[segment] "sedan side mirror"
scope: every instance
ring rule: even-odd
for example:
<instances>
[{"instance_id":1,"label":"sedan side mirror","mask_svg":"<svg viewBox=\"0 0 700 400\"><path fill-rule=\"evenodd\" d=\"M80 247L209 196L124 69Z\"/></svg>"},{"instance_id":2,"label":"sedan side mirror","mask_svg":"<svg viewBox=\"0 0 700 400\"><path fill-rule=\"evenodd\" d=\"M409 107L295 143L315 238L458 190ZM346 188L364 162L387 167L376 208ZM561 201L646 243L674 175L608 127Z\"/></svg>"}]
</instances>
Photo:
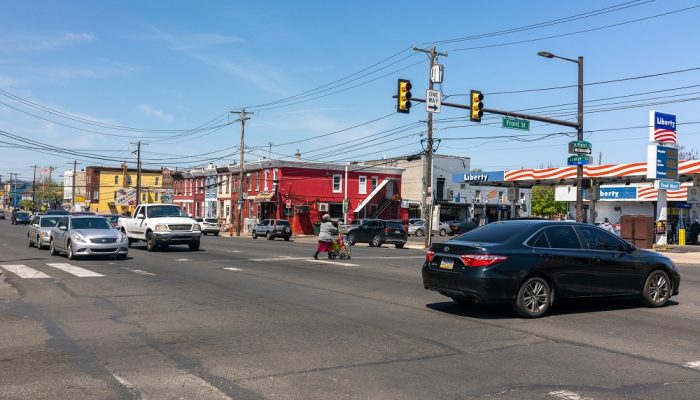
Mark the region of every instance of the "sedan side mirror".
<instances>
[{"instance_id":1,"label":"sedan side mirror","mask_svg":"<svg viewBox=\"0 0 700 400\"><path fill-rule=\"evenodd\" d=\"M142 213L139 213L136 218L139 219L144 219L145 217L146 216Z\"/></svg>"},{"instance_id":2,"label":"sedan side mirror","mask_svg":"<svg viewBox=\"0 0 700 400\"><path fill-rule=\"evenodd\" d=\"M630 253L636 250L636 247L632 244L628 244L627 248L627 252Z\"/></svg>"},{"instance_id":3,"label":"sedan side mirror","mask_svg":"<svg viewBox=\"0 0 700 400\"><path fill-rule=\"evenodd\" d=\"M59 226L58 229L62 231L67 231L67 226Z\"/></svg>"}]
</instances>

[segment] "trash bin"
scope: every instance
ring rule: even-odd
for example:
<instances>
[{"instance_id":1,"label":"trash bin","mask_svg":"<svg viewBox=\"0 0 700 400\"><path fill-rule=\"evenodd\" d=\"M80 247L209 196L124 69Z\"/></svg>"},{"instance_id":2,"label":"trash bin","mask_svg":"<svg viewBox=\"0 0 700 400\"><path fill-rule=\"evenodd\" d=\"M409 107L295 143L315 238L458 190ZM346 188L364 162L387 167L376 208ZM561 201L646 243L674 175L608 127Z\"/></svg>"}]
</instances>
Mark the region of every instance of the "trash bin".
<instances>
[{"instance_id":1,"label":"trash bin","mask_svg":"<svg viewBox=\"0 0 700 400\"><path fill-rule=\"evenodd\" d=\"M319 224L318 222L313 224L313 229L314 235L318 236L320 232L320 222Z\"/></svg>"}]
</instances>

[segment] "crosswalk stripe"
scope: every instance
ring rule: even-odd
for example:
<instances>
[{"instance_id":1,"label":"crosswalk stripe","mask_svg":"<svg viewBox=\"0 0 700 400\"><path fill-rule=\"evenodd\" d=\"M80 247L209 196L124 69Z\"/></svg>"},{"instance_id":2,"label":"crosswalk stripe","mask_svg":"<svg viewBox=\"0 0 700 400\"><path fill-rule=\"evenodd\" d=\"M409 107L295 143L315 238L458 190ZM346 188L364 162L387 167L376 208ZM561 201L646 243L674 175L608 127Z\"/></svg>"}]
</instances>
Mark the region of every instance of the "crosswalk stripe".
<instances>
[{"instance_id":1,"label":"crosswalk stripe","mask_svg":"<svg viewBox=\"0 0 700 400\"><path fill-rule=\"evenodd\" d=\"M21 278L50 278L50 276L40 271L35 270L24 265L0 265L3 268L15 274Z\"/></svg>"},{"instance_id":2,"label":"crosswalk stripe","mask_svg":"<svg viewBox=\"0 0 700 400\"><path fill-rule=\"evenodd\" d=\"M103 277L104 275L95 272L79 267L64 263L50 263L46 264L52 267L63 271L78 277Z\"/></svg>"},{"instance_id":3,"label":"crosswalk stripe","mask_svg":"<svg viewBox=\"0 0 700 400\"><path fill-rule=\"evenodd\" d=\"M347 267L354 266L359 266L356 264L348 263L336 261L328 260L320 260L310 259L312 260L308 260L308 261L316 263L332 265L345 266L349 266Z\"/></svg>"}]
</instances>

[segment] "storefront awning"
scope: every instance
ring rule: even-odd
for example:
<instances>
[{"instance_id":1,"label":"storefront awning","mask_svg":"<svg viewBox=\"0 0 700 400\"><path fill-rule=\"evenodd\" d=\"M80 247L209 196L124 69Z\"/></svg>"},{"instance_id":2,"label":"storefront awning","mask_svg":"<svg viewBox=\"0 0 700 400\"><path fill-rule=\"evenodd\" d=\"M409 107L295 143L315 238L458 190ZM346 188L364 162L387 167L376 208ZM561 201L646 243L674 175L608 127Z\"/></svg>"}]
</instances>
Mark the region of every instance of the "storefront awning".
<instances>
[{"instance_id":1,"label":"storefront awning","mask_svg":"<svg viewBox=\"0 0 700 400\"><path fill-rule=\"evenodd\" d=\"M267 202L271 201L273 194L271 193L267 193L263 192L265 193L260 193L255 196L255 201L258 202Z\"/></svg>"},{"instance_id":2,"label":"storefront awning","mask_svg":"<svg viewBox=\"0 0 700 400\"><path fill-rule=\"evenodd\" d=\"M389 181L393 179L391 178L385 178L368 196L368 197L363 200L354 211L356 213L363 209L379 192L382 188L386 186Z\"/></svg>"}]
</instances>

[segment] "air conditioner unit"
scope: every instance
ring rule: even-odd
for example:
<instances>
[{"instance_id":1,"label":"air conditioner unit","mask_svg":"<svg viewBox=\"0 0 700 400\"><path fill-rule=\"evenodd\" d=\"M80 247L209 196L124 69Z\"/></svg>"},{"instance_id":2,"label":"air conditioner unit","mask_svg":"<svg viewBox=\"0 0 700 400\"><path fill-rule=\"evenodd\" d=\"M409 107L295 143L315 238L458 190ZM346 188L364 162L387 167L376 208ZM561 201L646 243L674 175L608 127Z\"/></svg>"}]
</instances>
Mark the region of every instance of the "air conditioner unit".
<instances>
[{"instance_id":1,"label":"air conditioner unit","mask_svg":"<svg viewBox=\"0 0 700 400\"><path fill-rule=\"evenodd\" d=\"M329 206L329 204L327 203L319 203L318 207L318 211L321 212L328 212Z\"/></svg>"}]
</instances>

